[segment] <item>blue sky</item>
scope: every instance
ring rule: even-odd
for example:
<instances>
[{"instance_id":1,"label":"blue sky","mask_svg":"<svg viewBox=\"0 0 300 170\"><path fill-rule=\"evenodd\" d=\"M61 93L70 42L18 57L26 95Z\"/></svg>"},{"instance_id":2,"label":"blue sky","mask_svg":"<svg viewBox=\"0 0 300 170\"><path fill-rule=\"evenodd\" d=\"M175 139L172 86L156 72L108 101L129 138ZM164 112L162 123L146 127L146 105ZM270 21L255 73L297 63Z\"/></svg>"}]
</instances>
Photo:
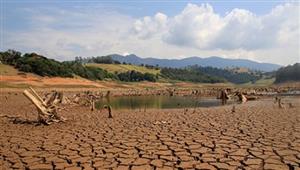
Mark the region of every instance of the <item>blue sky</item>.
<instances>
[{"instance_id":1,"label":"blue sky","mask_svg":"<svg viewBox=\"0 0 300 170\"><path fill-rule=\"evenodd\" d=\"M231 0L225 1L171 1L173 0L153 1L149 0L147 1L131 0L127 1L115 0L110 1L106 0L102 1L85 1L61 0L63 1L55 0L40 0L42 1L34 0L4 0L4 15L6 15L6 20L4 25L5 29L22 29L30 27L27 19L26 21L26 15L28 15L24 9L41 9L50 7L54 8L58 8L72 10L76 10L76 8L85 7L96 8L100 10L110 10L119 11L120 13L124 13L133 17L137 17L150 16L154 15L158 12L162 12L169 16L173 16L177 14L185 7L187 3L201 4L202 3L209 3L213 6L216 13L223 15L235 8L239 8L246 9L260 15L268 13L274 6L278 5L283 3L285 1L271 1L267 0L259 1L235 1ZM8 10L10 9L16 9L14 10Z\"/></svg>"},{"instance_id":2,"label":"blue sky","mask_svg":"<svg viewBox=\"0 0 300 170\"><path fill-rule=\"evenodd\" d=\"M113 53L127 54L134 53L142 57L171 58L181 58L191 56L198 56L202 57L217 56L228 58L241 58L286 65L300 61L299 43L299 28L300 18L298 1L189 1L173 1L169 0L157 1L122 1L118 0L106 1L41 1L1 0L1 7L1 50L12 48L24 52L38 52L48 57L63 60L68 60L78 56L95 56Z\"/></svg>"}]
</instances>

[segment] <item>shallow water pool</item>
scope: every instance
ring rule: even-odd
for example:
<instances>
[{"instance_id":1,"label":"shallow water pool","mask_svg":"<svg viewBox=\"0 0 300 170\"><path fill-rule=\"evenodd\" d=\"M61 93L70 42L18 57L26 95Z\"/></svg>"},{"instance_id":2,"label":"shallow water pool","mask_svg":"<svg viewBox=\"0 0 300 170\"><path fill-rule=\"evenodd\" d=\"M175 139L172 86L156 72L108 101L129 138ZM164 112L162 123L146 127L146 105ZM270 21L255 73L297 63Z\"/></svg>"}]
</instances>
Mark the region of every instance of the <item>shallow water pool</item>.
<instances>
[{"instance_id":1,"label":"shallow water pool","mask_svg":"<svg viewBox=\"0 0 300 170\"><path fill-rule=\"evenodd\" d=\"M222 105L221 100L213 98L206 98L208 97L203 98L199 98L187 96L186 97L182 96L124 96L120 97L114 97L104 98L96 102L96 108L101 108L105 105L111 105L112 108L117 109L135 109L154 108L158 109L179 108L184 108L205 107L211 107L218 106ZM226 103L228 104L232 104L235 102L230 100Z\"/></svg>"}]
</instances>

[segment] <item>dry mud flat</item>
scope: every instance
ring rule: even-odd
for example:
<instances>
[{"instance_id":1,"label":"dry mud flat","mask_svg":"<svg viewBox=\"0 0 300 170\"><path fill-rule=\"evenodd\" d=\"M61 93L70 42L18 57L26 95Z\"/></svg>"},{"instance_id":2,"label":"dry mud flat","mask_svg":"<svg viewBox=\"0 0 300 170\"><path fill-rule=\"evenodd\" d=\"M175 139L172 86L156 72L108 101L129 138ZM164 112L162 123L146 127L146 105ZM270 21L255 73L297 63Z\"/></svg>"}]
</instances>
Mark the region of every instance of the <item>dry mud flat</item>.
<instances>
[{"instance_id":1,"label":"dry mud flat","mask_svg":"<svg viewBox=\"0 0 300 170\"><path fill-rule=\"evenodd\" d=\"M12 118L0 116L0 169L88 169L211 169L299 169L300 163L300 106L299 97L290 101L296 107L280 109L270 101L256 101L236 106L236 113L231 113L232 106L228 106L212 108L158 110L113 111L113 119L108 119L106 111L98 111L91 113L87 108L75 106L59 112L69 120L65 123L54 124L49 126L40 126L12 121ZM34 120L36 113L35 109L23 95L14 93L5 96L1 95L0 107L2 115L15 116L25 119Z\"/></svg>"}]
</instances>

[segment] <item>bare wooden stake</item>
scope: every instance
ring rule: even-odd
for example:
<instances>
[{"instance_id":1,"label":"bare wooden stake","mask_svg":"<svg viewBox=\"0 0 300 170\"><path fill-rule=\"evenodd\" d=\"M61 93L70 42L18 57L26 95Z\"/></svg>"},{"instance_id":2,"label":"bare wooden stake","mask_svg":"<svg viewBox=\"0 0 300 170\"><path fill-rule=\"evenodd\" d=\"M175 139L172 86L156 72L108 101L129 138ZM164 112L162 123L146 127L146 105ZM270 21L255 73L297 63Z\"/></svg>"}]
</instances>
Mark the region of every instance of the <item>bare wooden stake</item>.
<instances>
[{"instance_id":1,"label":"bare wooden stake","mask_svg":"<svg viewBox=\"0 0 300 170\"><path fill-rule=\"evenodd\" d=\"M109 90L108 90L105 96L107 98L111 97L110 96L111 91Z\"/></svg>"},{"instance_id":2,"label":"bare wooden stake","mask_svg":"<svg viewBox=\"0 0 300 170\"><path fill-rule=\"evenodd\" d=\"M235 105L232 107L232 113L235 113L236 108Z\"/></svg>"},{"instance_id":3,"label":"bare wooden stake","mask_svg":"<svg viewBox=\"0 0 300 170\"><path fill-rule=\"evenodd\" d=\"M91 103L91 111L94 111L95 109L95 102L92 98Z\"/></svg>"},{"instance_id":4,"label":"bare wooden stake","mask_svg":"<svg viewBox=\"0 0 300 170\"><path fill-rule=\"evenodd\" d=\"M109 113L108 118L113 118L112 115L111 111L112 109L110 105L104 105L104 108L108 110L108 115Z\"/></svg>"},{"instance_id":5,"label":"bare wooden stake","mask_svg":"<svg viewBox=\"0 0 300 170\"><path fill-rule=\"evenodd\" d=\"M279 108L283 108L283 105L281 101L281 98L278 99L278 104Z\"/></svg>"}]
</instances>

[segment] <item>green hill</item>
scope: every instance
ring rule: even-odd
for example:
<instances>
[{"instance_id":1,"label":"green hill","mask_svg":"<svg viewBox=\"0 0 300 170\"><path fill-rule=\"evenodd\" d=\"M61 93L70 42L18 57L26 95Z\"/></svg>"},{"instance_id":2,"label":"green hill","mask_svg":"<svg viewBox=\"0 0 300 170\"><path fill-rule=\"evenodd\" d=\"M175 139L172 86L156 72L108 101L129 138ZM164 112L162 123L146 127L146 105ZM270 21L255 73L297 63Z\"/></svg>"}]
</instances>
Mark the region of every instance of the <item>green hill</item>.
<instances>
[{"instance_id":1,"label":"green hill","mask_svg":"<svg viewBox=\"0 0 300 170\"><path fill-rule=\"evenodd\" d=\"M104 64L88 63L87 66L98 67L112 73L121 73L131 71L133 70L139 72L144 73L148 73L155 74L155 75L160 73L160 70L148 68L144 66L131 65L125 64Z\"/></svg>"},{"instance_id":2,"label":"green hill","mask_svg":"<svg viewBox=\"0 0 300 170\"><path fill-rule=\"evenodd\" d=\"M289 65L285 67L280 68L276 73L275 78L276 78L275 83L280 83L298 81L299 83L300 79L300 63L296 63L293 65Z\"/></svg>"},{"instance_id":3,"label":"green hill","mask_svg":"<svg viewBox=\"0 0 300 170\"><path fill-rule=\"evenodd\" d=\"M155 81L164 82L170 82L179 81L199 83L223 83L228 82L236 84L246 84L248 83L262 85L273 83L274 79L266 80L262 80L268 75L262 72L244 70L246 69L237 68L234 70L223 69L211 67L203 67L196 65L183 68L172 68L160 67L149 65L135 65L118 62L107 56L101 57L84 58L78 57L73 61L66 61L62 62L51 59L35 53L27 53L22 55L21 53L13 50L9 50L4 52L0 52L0 59L1 63L11 66L5 66L7 71L0 70L1 75L12 74L16 74L12 68L16 69L21 72L32 73L40 76L55 77L70 77L79 76L91 80L110 80L128 82L137 82L144 81L157 82ZM284 70L279 70L276 77L276 82L284 81L284 78L288 77L297 78L296 74L298 73L298 64L292 67L288 67Z\"/></svg>"}]
</instances>

